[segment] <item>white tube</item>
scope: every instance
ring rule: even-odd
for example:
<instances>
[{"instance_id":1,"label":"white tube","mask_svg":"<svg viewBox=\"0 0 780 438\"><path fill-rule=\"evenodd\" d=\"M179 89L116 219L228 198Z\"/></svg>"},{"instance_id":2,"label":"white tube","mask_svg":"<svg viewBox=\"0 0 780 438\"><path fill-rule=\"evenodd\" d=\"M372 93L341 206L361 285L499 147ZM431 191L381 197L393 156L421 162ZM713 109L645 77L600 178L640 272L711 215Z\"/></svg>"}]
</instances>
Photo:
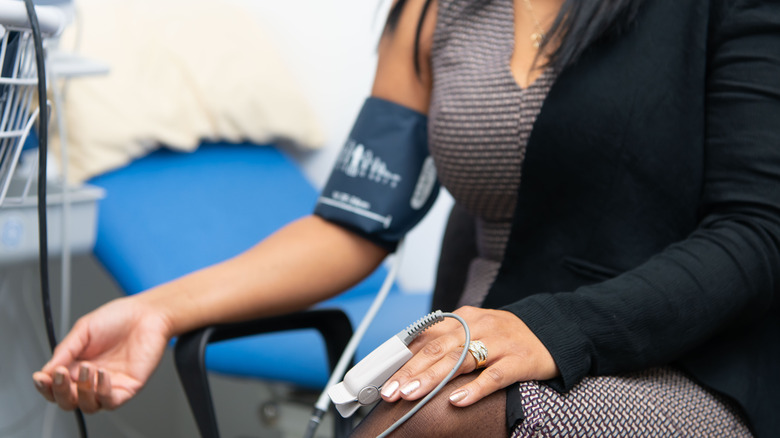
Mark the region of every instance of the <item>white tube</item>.
<instances>
[{"instance_id":1,"label":"white tube","mask_svg":"<svg viewBox=\"0 0 780 438\"><path fill-rule=\"evenodd\" d=\"M324 412L327 411L330 401L328 394L328 389L342 380L348 366L358 346L369 326L373 320L388 294L396 278L401 262L404 244L402 240L394 256L391 268L385 280L372 304L348 343L316 404L315 408L319 409Z\"/></svg>"}]
</instances>

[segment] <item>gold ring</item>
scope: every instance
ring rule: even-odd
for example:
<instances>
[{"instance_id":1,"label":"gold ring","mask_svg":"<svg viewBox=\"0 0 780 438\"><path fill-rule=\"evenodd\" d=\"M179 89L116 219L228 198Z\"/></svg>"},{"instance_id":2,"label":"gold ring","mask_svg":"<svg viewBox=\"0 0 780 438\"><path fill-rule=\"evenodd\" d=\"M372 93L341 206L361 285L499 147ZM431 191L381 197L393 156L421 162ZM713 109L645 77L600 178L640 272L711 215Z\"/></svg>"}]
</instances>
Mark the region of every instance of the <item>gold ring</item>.
<instances>
[{"instance_id":1,"label":"gold ring","mask_svg":"<svg viewBox=\"0 0 780 438\"><path fill-rule=\"evenodd\" d=\"M468 350L477 362L476 367L477 369L485 367L487 361L488 351L486 347L482 341L477 340L475 341L471 341L469 344Z\"/></svg>"}]
</instances>

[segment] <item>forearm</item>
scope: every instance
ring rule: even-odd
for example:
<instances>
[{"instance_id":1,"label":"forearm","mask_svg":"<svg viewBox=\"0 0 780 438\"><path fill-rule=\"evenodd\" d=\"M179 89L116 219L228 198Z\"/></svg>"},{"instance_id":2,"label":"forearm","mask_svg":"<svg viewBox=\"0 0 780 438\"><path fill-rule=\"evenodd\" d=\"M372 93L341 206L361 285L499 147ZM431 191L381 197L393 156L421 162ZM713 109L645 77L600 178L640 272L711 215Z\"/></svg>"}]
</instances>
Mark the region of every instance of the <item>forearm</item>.
<instances>
[{"instance_id":1,"label":"forearm","mask_svg":"<svg viewBox=\"0 0 780 438\"><path fill-rule=\"evenodd\" d=\"M222 263L209 267L140 294L136 297L160 312L169 323L171 337L202 326L248 319L300 310L337 294L358 282L374 270L386 255L386 251L367 241L318 217L310 216L290 224L247 251Z\"/></svg>"}]
</instances>

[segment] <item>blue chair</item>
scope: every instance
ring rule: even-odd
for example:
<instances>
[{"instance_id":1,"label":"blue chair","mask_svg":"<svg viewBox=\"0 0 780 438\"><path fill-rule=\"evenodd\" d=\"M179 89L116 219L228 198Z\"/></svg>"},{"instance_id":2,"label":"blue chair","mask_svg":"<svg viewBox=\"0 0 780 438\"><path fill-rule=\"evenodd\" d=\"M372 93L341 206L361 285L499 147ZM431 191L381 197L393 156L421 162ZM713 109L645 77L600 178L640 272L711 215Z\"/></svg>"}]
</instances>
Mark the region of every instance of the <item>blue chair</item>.
<instances>
[{"instance_id":1,"label":"blue chair","mask_svg":"<svg viewBox=\"0 0 780 438\"><path fill-rule=\"evenodd\" d=\"M318 194L293 160L274 147L249 144L207 143L191 154L161 149L118 170L93 178L90 183L105 189L107 194L98 206L98 227L95 254L126 294L134 294L235 255L247 249L287 223L311 212ZM351 332L348 323L357 324L370 305L386 274L385 267L381 268L349 291L306 312L274 319L249 322L242 326L231 325L204 329L181 339L197 339L193 348L183 348L177 359L183 368L194 362L195 369L183 372L192 376L206 369L224 374L285 382L302 388L323 389L329 375L328 363L333 364ZM408 294L394 285L378 317L357 349L358 360L405 326L430 310L430 294ZM187 395L203 436L218 436L210 396L203 396L202 389L209 390L204 376L201 383L183 383L201 395ZM248 334L272 331L276 325L290 331L254 336ZM316 330L292 330L304 326ZM209 405L196 409L193 403Z\"/></svg>"}]
</instances>

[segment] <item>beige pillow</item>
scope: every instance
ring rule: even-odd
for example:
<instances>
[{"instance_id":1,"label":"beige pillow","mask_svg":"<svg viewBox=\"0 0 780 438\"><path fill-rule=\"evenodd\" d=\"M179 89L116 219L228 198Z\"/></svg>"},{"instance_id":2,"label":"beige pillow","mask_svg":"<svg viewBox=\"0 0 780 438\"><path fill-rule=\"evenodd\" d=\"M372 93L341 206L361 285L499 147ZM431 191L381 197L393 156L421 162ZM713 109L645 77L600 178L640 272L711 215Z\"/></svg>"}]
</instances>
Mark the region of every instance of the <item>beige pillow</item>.
<instances>
[{"instance_id":1,"label":"beige pillow","mask_svg":"<svg viewBox=\"0 0 780 438\"><path fill-rule=\"evenodd\" d=\"M255 17L237 3L220 0L81 0L76 4L80 17L65 33L60 44L63 48L71 47L78 28L81 33L78 54L108 63L110 67L109 75L71 79L67 86L63 113L68 135L69 179L79 181L121 166L161 145L180 150L193 151L202 140L248 141L263 144L282 138L307 149L322 146L324 136L313 111ZM57 148L57 135L52 135L53 148Z\"/></svg>"}]
</instances>

